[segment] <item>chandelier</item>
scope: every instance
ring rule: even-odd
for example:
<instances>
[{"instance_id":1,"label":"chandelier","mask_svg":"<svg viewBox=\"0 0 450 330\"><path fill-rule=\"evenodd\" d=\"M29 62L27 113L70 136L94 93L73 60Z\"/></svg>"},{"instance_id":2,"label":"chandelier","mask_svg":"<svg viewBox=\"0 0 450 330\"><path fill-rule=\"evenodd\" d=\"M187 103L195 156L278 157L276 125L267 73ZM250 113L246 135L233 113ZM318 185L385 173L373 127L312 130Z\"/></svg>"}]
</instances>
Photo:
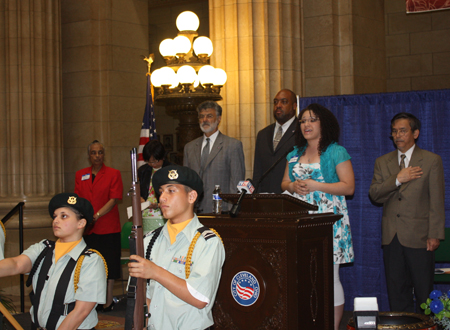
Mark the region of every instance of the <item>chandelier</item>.
<instances>
[{"instance_id":1,"label":"chandelier","mask_svg":"<svg viewBox=\"0 0 450 330\"><path fill-rule=\"evenodd\" d=\"M154 71L151 76L152 85L156 88L157 96L154 98L161 101L170 95L183 94L208 94L215 99L219 96L221 87L226 83L227 77L226 73L223 69L215 68L209 64L210 57L213 51L213 45L210 39L204 36L198 36L197 30L200 22L196 14L190 11L184 11L176 18L176 25L179 31L178 36L173 39L165 39L160 43L159 50L165 61L167 66L161 68Z\"/></svg>"},{"instance_id":2,"label":"chandelier","mask_svg":"<svg viewBox=\"0 0 450 330\"><path fill-rule=\"evenodd\" d=\"M197 106L204 101L218 101L222 100L220 92L227 79L227 75L224 70L209 65L210 57L213 52L213 45L210 39L204 36L198 36L197 30L200 22L196 14L190 11L186 11L177 16L176 23L179 33L174 39L165 39L160 43L159 50L166 63L164 67L154 70L151 75L151 82L155 89L155 104L165 106L167 114L180 120L177 129L177 144L178 158L181 162L185 144L198 137L202 134L198 121Z\"/></svg>"}]
</instances>

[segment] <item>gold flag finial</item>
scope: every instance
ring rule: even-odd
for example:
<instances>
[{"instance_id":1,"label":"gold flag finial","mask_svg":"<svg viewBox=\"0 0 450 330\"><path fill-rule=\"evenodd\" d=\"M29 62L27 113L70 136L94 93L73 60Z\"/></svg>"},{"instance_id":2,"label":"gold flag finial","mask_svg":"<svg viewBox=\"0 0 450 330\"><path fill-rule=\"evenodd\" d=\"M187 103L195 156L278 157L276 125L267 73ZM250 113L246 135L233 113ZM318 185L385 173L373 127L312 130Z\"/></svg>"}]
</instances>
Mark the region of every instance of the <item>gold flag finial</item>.
<instances>
[{"instance_id":1,"label":"gold flag finial","mask_svg":"<svg viewBox=\"0 0 450 330\"><path fill-rule=\"evenodd\" d=\"M147 62L148 70L147 74L150 75L151 65L153 63L154 59L154 55L153 53L148 56L149 57L144 57L144 61L146 61Z\"/></svg>"}]
</instances>

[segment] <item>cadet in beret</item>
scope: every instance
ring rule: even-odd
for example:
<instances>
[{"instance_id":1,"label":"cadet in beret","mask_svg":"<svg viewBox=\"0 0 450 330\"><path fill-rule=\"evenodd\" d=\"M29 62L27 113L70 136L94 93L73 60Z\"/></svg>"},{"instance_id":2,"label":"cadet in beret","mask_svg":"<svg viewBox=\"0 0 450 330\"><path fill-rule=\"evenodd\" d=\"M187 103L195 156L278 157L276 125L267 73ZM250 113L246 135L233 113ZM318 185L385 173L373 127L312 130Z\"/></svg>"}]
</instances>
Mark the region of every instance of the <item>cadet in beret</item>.
<instances>
[{"instance_id":1,"label":"cadet in beret","mask_svg":"<svg viewBox=\"0 0 450 330\"><path fill-rule=\"evenodd\" d=\"M196 172L186 167L175 165L169 165L161 169L154 174L152 182L155 190L160 193L159 204L163 214L168 220L165 225L146 235L144 239L144 249L146 249L146 259L133 255L129 258L136 261L128 264L130 276L151 279L147 288L147 302L151 316L148 322L148 329L208 329L213 325L212 310L220 279L222 267L225 257L225 253L222 241L216 232L202 225L194 212L194 205L199 196L203 193L203 182Z\"/></svg>"},{"instance_id":2,"label":"cadet in beret","mask_svg":"<svg viewBox=\"0 0 450 330\"><path fill-rule=\"evenodd\" d=\"M104 261L100 255L88 249L82 237L85 228L93 219L93 209L90 202L74 193L61 193L53 197L49 204L49 212L52 219L53 234L59 239L55 242L45 240L31 246L19 256L5 259L0 261L0 277L21 274L30 273L27 284L33 283L32 306L30 312L33 324L31 329L44 328L48 330L61 329L93 329L98 323L97 314L95 308L97 304L104 304L106 297L106 271Z\"/></svg>"}]
</instances>

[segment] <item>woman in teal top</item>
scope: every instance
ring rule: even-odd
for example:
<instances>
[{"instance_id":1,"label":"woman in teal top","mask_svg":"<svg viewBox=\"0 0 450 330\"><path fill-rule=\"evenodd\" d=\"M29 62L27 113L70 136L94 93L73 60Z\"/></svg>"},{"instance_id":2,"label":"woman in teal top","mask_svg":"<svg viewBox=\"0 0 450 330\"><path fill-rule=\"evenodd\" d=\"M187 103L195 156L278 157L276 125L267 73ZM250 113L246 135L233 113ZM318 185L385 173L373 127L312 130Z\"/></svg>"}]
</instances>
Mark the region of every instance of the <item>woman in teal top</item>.
<instances>
[{"instance_id":1,"label":"woman in teal top","mask_svg":"<svg viewBox=\"0 0 450 330\"><path fill-rule=\"evenodd\" d=\"M353 249L350 226L345 196L354 194L355 185L354 174L349 155L344 147L337 144L340 131L338 121L331 111L318 104L311 104L305 109L301 111L299 116L300 128L296 141L296 147L287 157L287 164L281 187L300 199L319 207L317 213L333 212L344 216L333 225L333 246L335 306L335 329L338 330L344 307L344 293L339 278L339 264L354 262Z\"/></svg>"}]
</instances>

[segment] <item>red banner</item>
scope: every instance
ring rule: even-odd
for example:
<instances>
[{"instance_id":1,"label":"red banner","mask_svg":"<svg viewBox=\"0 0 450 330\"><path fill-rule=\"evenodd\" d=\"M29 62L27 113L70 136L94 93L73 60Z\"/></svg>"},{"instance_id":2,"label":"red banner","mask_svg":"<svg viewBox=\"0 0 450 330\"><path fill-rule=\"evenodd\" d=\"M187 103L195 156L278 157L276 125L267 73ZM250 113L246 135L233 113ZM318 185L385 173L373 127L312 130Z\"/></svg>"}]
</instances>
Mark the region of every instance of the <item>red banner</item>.
<instances>
[{"instance_id":1,"label":"red banner","mask_svg":"<svg viewBox=\"0 0 450 330\"><path fill-rule=\"evenodd\" d=\"M423 12L428 11L432 11L446 9L450 9L450 0L406 0L406 9L407 13Z\"/></svg>"}]
</instances>

